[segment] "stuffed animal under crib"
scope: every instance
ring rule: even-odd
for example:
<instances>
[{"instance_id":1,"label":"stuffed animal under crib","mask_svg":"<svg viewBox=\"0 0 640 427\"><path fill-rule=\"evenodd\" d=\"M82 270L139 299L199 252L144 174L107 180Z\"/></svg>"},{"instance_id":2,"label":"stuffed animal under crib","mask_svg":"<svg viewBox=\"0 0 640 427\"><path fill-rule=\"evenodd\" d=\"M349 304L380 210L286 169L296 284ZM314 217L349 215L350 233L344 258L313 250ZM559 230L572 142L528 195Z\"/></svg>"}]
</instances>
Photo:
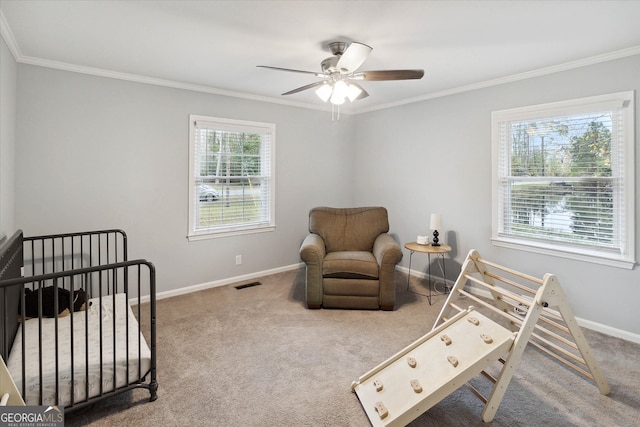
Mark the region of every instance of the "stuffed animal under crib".
<instances>
[{"instance_id":1,"label":"stuffed animal under crib","mask_svg":"<svg viewBox=\"0 0 640 427\"><path fill-rule=\"evenodd\" d=\"M73 292L73 306L70 305L70 291L62 288L57 288L58 294L58 317L63 317L70 314L70 307L75 311L84 311L86 308L87 296L83 288ZM42 295L42 317L55 317L54 297L56 288L49 286L41 289ZM25 317L30 318L34 318L38 317L38 291L33 291L27 288L25 291Z\"/></svg>"}]
</instances>

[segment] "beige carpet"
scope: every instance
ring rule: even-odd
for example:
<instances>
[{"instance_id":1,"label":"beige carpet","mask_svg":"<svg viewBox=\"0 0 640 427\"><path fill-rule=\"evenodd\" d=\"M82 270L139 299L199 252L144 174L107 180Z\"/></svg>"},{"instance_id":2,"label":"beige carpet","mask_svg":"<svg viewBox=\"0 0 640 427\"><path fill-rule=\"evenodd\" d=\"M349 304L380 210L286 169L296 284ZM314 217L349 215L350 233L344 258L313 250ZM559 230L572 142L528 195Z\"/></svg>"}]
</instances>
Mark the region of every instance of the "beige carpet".
<instances>
[{"instance_id":1,"label":"beige carpet","mask_svg":"<svg viewBox=\"0 0 640 427\"><path fill-rule=\"evenodd\" d=\"M397 272L398 300L395 311L307 310L304 306L304 278L302 269L260 278L261 285L238 290L231 285L158 301L158 400L149 404L147 391L138 390L115 397L66 416L66 426L94 425L99 426L366 426L370 425L356 395L350 391L351 382L430 330L444 298L435 298L433 306L429 306L426 298L406 291L406 275ZM611 388L610 396L601 396L594 384L531 348L527 349L492 424L498 426L640 426L640 345L584 330ZM412 422L409 426L481 426L482 403L463 387ZM424 285L417 279L411 288L418 290Z\"/></svg>"}]
</instances>

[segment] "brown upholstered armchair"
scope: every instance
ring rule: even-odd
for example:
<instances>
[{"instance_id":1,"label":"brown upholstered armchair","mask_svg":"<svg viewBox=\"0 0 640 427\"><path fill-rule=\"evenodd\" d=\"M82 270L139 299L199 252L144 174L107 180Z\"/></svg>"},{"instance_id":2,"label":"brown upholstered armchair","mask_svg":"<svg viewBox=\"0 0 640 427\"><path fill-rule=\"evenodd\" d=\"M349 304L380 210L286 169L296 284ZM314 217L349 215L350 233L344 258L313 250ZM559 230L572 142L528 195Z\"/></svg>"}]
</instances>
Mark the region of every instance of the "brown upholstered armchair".
<instances>
[{"instance_id":1,"label":"brown upholstered armchair","mask_svg":"<svg viewBox=\"0 0 640 427\"><path fill-rule=\"evenodd\" d=\"M309 214L309 234L304 240L300 249L300 256L306 264L306 303L308 308L345 308L393 310L395 302L395 283L394 278L395 266L402 258L402 252L399 245L388 232L389 228L387 210L383 207L339 208L318 207L311 210Z\"/></svg>"}]
</instances>

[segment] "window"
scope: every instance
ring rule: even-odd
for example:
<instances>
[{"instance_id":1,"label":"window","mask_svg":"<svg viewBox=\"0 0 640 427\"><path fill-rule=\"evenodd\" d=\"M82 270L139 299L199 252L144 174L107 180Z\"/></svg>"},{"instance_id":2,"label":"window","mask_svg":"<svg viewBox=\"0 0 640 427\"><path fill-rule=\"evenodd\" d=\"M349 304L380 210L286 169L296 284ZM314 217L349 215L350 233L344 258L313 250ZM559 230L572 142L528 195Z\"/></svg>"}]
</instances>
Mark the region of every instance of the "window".
<instances>
[{"instance_id":1,"label":"window","mask_svg":"<svg viewBox=\"0 0 640 427\"><path fill-rule=\"evenodd\" d=\"M492 112L493 193L492 242L497 245L617 266L632 269L634 264L634 92L625 92L542 105Z\"/></svg>"},{"instance_id":2,"label":"window","mask_svg":"<svg viewBox=\"0 0 640 427\"><path fill-rule=\"evenodd\" d=\"M236 234L271 231L275 228L274 213L274 166L275 125L271 124L190 115L189 198L189 240L225 236Z\"/></svg>"}]
</instances>

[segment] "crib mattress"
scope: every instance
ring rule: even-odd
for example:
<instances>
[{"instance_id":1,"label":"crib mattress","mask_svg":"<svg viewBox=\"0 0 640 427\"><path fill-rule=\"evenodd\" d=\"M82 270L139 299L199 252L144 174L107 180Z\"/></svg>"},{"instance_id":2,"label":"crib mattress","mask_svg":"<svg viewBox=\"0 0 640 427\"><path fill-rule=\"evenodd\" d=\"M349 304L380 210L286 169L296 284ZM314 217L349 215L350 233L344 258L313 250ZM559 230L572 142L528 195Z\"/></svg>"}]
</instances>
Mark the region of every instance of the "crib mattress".
<instances>
[{"instance_id":1,"label":"crib mattress","mask_svg":"<svg viewBox=\"0 0 640 427\"><path fill-rule=\"evenodd\" d=\"M151 365L151 353L145 339L139 331L138 323L124 294L115 294L115 309L113 296L90 299L92 303L87 312L73 312L73 328L70 316L58 318L58 399L56 399L56 364L55 319L42 319L42 349L39 345L39 319L31 319L19 326L25 328L25 345L26 387L24 400L27 405L52 405L67 406L86 400L138 381L149 372ZM7 365L18 389L22 392L22 329L18 330ZM40 353L42 357L42 378L43 402L39 401L40 385ZM129 360L127 374L127 351Z\"/></svg>"}]
</instances>

